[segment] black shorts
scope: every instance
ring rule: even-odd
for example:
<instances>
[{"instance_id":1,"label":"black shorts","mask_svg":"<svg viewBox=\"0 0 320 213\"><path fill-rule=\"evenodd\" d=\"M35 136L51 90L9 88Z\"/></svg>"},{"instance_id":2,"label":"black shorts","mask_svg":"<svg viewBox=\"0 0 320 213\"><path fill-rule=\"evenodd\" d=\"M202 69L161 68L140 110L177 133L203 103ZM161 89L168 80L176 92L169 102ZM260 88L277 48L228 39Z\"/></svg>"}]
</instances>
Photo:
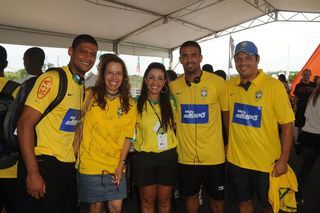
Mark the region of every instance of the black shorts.
<instances>
[{"instance_id":1,"label":"black shorts","mask_svg":"<svg viewBox=\"0 0 320 213\"><path fill-rule=\"evenodd\" d=\"M213 199L218 200L224 200L225 168L225 163L221 164L215 165L191 165L179 164L179 189L180 193L183 197L187 197L192 196L198 193L200 189L201 184L203 184L207 192Z\"/></svg>"},{"instance_id":2,"label":"black shorts","mask_svg":"<svg viewBox=\"0 0 320 213\"><path fill-rule=\"evenodd\" d=\"M159 153L135 152L133 159L133 179L135 184L139 187L148 186L156 184L167 186L172 186L176 184L178 175L178 162L177 164L178 158L177 153L175 148L170 150Z\"/></svg>"},{"instance_id":3,"label":"black shorts","mask_svg":"<svg viewBox=\"0 0 320 213\"><path fill-rule=\"evenodd\" d=\"M6 209L6 212L13 213L17 212L17 179L15 178L0 178L0 213L3 207Z\"/></svg>"},{"instance_id":4,"label":"black shorts","mask_svg":"<svg viewBox=\"0 0 320 213\"><path fill-rule=\"evenodd\" d=\"M78 212L78 197L76 179L76 171L73 163L67 163L59 161L55 157L46 155L36 156L39 171L46 184L46 193L44 197L40 199L35 199L30 196L26 193L25 180L26 176L26 172L23 163L19 162L18 172L19 186L22 189L19 189L19 202L21 202L21 206L18 206L20 212L30 212L29 209L32 208L32 212L39 212L54 213L58 212L65 213L73 213ZM21 210L21 208L25 208L25 210Z\"/></svg>"},{"instance_id":5,"label":"black shorts","mask_svg":"<svg viewBox=\"0 0 320 213\"><path fill-rule=\"evenodd\" d=\"M232 194L237 201L238 202L244 202L253 199L253 194L256 193L258 200L263 208L267 208L271 207L271 206L268 200L269 180L269 173L263 172L242 168L228 162L227 170L229 187Z\"/></svg>"}]
</instances>

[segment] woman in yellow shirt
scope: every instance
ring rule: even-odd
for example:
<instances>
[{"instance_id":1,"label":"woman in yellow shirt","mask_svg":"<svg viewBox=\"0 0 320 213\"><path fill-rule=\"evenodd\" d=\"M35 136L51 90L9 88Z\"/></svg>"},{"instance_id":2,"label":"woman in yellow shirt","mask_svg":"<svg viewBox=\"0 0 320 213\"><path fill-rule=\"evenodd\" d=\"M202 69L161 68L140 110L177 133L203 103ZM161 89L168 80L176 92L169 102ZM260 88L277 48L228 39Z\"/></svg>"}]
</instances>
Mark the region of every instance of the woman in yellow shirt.
<instances>
[{"instance_id":1,"label":"woman in yellow shirt","mask_svg":"<svg viewBox=\"0 0 320 213\"><path fill-rule=\"evenodd\" d=\"M133 163L134 177L134 182L139 188L141 200L141 206L142 212L154 212L154 205L156 197L159 212L170 212L172 188L175 184L177 179L177 155L176 151L177 141L174 132L175 118L174 102L170 100L170 96L165 67L160 63L151 63L146 70L143 79L141 91L141 95L138 99L137 104L137 122L136 127L137 133L134 145L135 151L135 155Z\"/></svg>"},{"instance_id":2,"label":"woman in yellow shirt","mask_svg":"<svg viewBox=\"0 0 320 213\"><path fill-rule=\"evenodd\" d=\"M86 98L90 97L93 93L92 101L86 112L83 123L83 138L80 144L78 162L79 197L81 202L90 203L90 212L93 213L103 212L104 202L107 200L109 212L114 213L121 212L122 200L127 196L124 168L125 161L130 145L130 139L133 137L136 119L136 108L133 100L130 94L130 88L127 70L123 61L119 57L115 56L103 61L99 74L98 79L94 87L90 88L86 92Z\"/></svg>"}]
</instances>

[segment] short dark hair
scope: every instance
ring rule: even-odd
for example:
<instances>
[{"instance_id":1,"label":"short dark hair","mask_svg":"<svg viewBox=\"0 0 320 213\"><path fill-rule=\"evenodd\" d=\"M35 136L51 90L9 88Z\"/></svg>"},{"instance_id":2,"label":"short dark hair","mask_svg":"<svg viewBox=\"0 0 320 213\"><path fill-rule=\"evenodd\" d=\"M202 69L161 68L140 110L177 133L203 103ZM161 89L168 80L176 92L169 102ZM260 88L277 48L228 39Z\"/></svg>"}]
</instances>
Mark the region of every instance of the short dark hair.
<instances>
[{"instance_id":1,"label":"short dark hair","mask_svg":"<svg viewBox=\"0 0 320 213\"><path fill-rule=\"evenodd\" d=\"M199 51L200 56L201 54L201 48L199 44L195 41L188 41L184 42L181 46L179 52L181 56L181 49L187 47L191 47L189 46L193 47L196 47Z\"/></svg>"},{"instance_id":2,"label":"short dark hair","mask_svg":"<svg viewBox=\"0 0 320 213\"><path fill-rule=\"evenodd\" d=\"M225 80L226 80L226 75L225 71L221 70L218 70L213 73L221 77Z\"/></svg>"},{"instance_id":3,"label":"short dark hair","mask_svg":"<svg viewBox=\"0 0 320 213\"><path fill-rule=\"evenodd\" d=\"M202 66L202 70L213 73L214 71L213 66L209 64L206 64Z\"/></svg>"},{"instance_id":4,"label":"short dark hair","mask_svg":"<svg viewBox=\"0 0 320 213\"><path fill-rule=\"evenodd\" d=\"M91 43L98 47L98 44L95 38L90 35L86 34L81 34L74 38L73 42L72 43L72 48L74 49L82 43L85 42Z\"/></svg>"},{"instance_id":5,"label":"short dark hair","mask_svg":"<svg viewBox=\"0 0 320 213\"><path fill-rule=\"evenodd\" d=\"M278 80L285 82L287 82L286 76L284 74L280 74L278 77Z\"/></svg>"},{"instance_id":6,"label":"short dark hair","mask_svg":"<svg viewBox=\"0 0 320 213\"><path fill-rule=\"evenodd\" d=\"M172 70L167 70L166 73L167 71L167 76L169 80L173 81L177 79L177 77L178 77L176 72Z\"/></svg>"},{"instance_id":7,"label":"short dark hair","mask_svg":"<svg viewBox=\"0 0 320 213\"><path fill-rule=\"evenodd\" d=\"M0 71L2 71L6 68L7 64L7 54L6 49L2 46L0 44Z\"/></svg>"},{"instance_id":8,"label":"short dark hair","mask_svg":"<svg viewBox=\"0 0 320 213\"><path fill-rule=\"evenodd\" d=\"M28 49L27 49L25 53L24 52L24 56L28 57L32 64L34 64L38 67L42 67L44 63L45 57L45 53L42 48L37 47L33 47Z\"/></svg>"}]
</instances>

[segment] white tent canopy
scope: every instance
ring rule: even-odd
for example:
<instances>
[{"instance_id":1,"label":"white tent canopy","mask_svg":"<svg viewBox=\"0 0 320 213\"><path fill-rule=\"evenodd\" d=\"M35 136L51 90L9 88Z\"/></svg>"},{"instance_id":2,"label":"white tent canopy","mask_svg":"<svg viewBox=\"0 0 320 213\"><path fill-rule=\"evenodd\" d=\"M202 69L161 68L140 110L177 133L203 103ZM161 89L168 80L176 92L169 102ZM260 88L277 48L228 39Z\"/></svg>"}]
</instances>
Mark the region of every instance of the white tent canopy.
<instances>
[{"instance_id":1,"label":"white tent canopy","mask_svg":"<svg viewBox=\"0 0 320 213\"><path fill-rule=\"evenodd\" d=\"M60 47L69 48L70 40L76 35L84 33L93 35L99 41L99 50L112 51L122 54L169 57L170 51L177 47L186 40L198 40L208 37L216 37L244 29L235 27L262 17L267 17L266 21L259 20L262 24L279 20L279 11L290 11L316 13L320 13L320 0L198 0L53 0L2 0L0 10L0 43L5 43L35 46ZM319 16L315 15L312 19L307 21L320 21ZM282 20L289 20L283 17Z\"/></svg>"}]
</instances>

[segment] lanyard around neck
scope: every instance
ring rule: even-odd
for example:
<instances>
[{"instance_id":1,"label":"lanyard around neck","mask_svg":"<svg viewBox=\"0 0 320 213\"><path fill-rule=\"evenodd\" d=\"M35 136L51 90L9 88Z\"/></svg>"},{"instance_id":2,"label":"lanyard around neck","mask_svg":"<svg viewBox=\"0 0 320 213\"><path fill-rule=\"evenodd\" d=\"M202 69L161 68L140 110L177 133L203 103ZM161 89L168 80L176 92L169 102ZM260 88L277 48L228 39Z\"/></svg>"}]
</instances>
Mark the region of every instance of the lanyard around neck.
<instances>
[{"instance_id":1,"label":"lanyard around neck","mask_svg":"<svg viewBox=\"0 0 320 213\"><path fill-rule=\"evenodd\" d=\"M149 99L148 100L148 101L152 108L157 117L159 122L160 122L160 126L158 130L157 131L158 133L161 127L162 129L163 124L162 126L162 119L161 121L160 117L156 111L153 105Z\"/></svg>"}]
</instances>

